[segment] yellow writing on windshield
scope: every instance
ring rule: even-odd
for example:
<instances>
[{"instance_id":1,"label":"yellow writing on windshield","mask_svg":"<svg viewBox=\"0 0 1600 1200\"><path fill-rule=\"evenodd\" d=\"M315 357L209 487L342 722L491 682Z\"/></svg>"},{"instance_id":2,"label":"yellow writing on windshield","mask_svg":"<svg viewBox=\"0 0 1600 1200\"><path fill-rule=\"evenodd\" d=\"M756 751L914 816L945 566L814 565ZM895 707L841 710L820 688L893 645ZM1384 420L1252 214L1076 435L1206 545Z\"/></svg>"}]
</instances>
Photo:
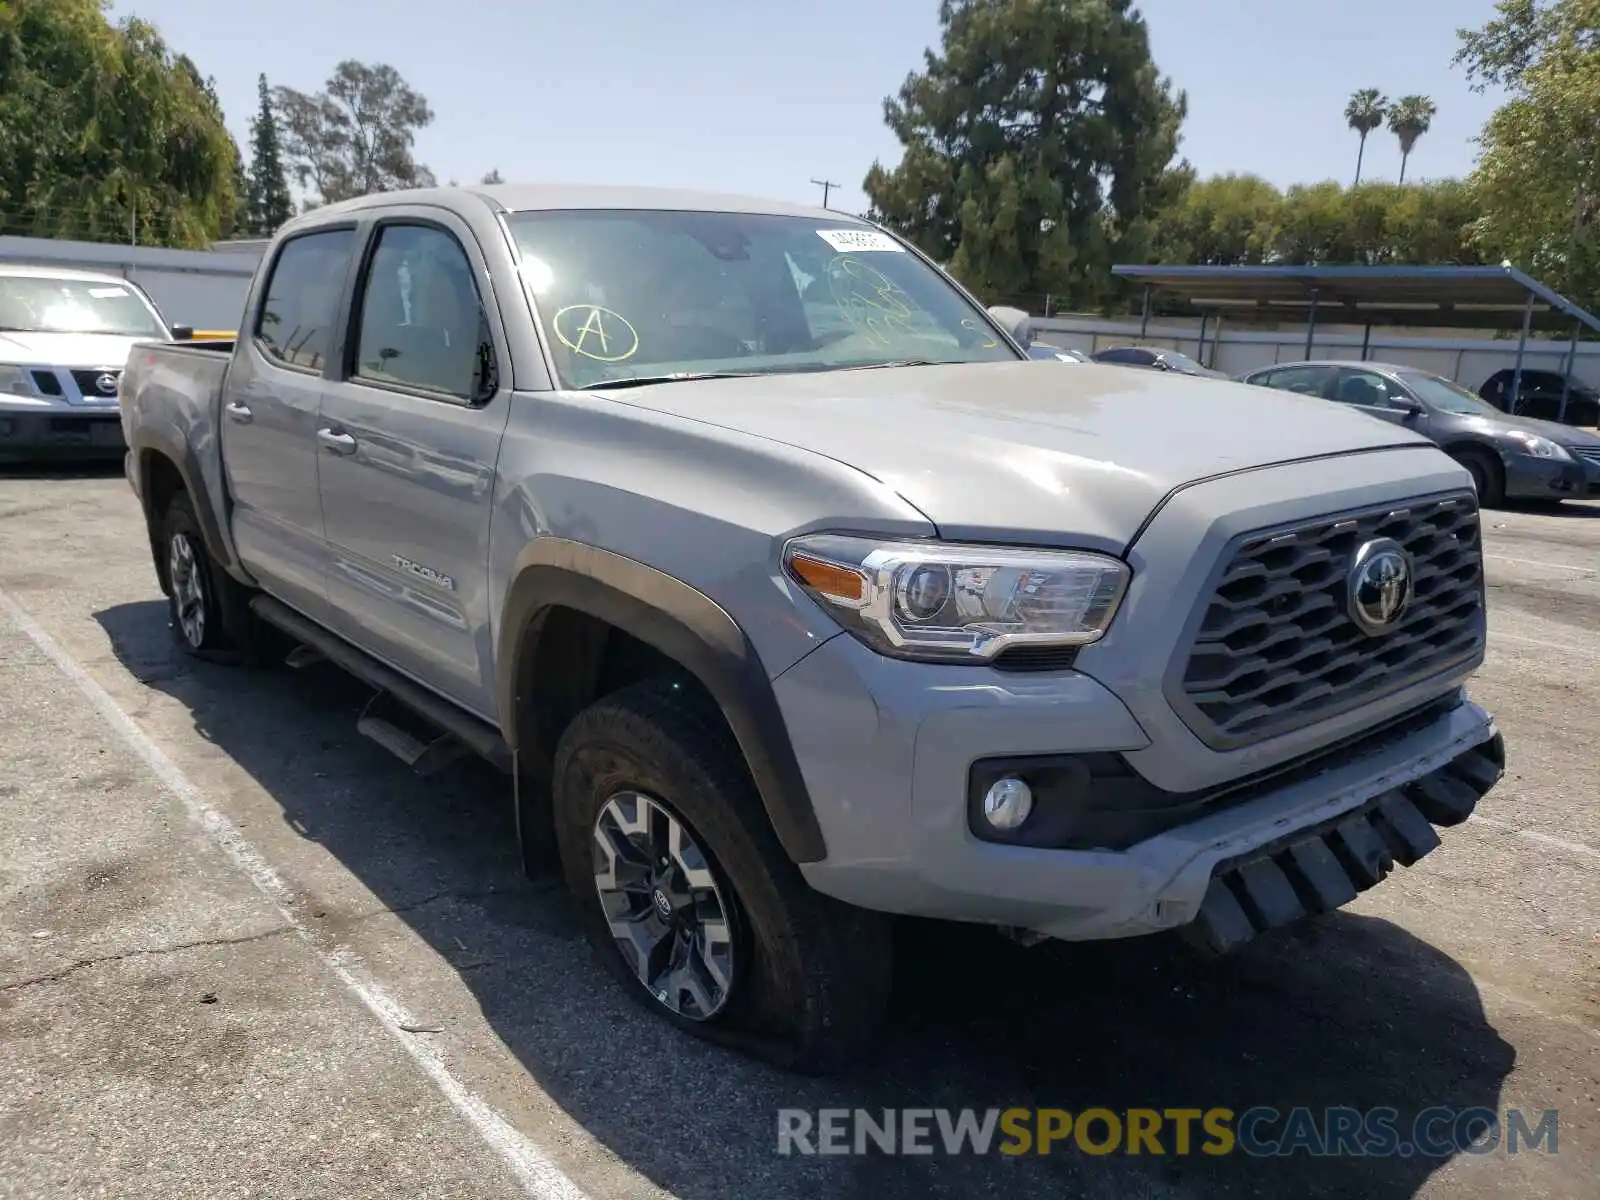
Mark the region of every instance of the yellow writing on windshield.
<instances>
[{"instance_id":1,"label":"yellow writing on windshield","mask_svg":"<svg viewBox=\"0 0 1600 1200\"><path fill-rule=\"evenodd\" d=\"M596 305L583 304L567 306L557 311L552 318L552 325L557 338L575 353L599 362L621 362L635 354L639 347L639 337L631 323L619 313Z\"/></svg>"},{"instance_id":2,"label":"yellow writing on windshield","mask_svg":"<svg viewBox=\"0 0 1600 1200\"><path fill-rule=\"evenodd\" d=\"M854 328L885 347L891 344L890 332L909 333L911 320L915 311L913 302L901 288L881 272L859 260L840 255L830 261L827 268L829 287L838 310Z\"/></svg>"}]
</instances>

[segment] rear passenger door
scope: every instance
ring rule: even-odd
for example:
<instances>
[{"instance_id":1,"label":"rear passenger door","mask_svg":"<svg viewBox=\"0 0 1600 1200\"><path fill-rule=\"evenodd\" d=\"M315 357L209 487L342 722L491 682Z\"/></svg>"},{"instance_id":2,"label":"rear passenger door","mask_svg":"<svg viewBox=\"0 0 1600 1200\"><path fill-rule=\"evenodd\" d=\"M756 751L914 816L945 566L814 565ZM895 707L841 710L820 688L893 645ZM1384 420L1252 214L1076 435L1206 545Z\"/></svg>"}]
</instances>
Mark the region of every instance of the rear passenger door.
<instances>
[{"instance_id":1,"label":"rear passenger door","mask_svg":"<svg viewBox=\"0 0 1600 1200\"><path fill-rule=\"evenodd\" d=\"M1325 366L1290 366L1251 376L1251 382L1272 388L1320 398L1327 398L1335 373L1333 369Z\"/></svg>"},{"instance_id":2,"label":"rear passenger door","mask_svg":"<svg viewBox=\"0 0 1600 1200\"><path fill-rule=\"evenodd\" d=\"M354 224L316 230L282 241L252 297L243 335L225 380L219 431L232 510L231 528L242 561L269 592L316 620L325 618L327 550L318 486L317 432L326 368L338 351L338 320L354 257L357 232Z\"/></svg>"},{"instance_id":3,"label":"rear passenger door","mask_svg":"<svg viewBox=\"0 0 1600 1200\"><path fill-rule=\"evenodd\" d=\"M372 224L353 296L347 355L325 393L318 431L321 495L330 553L326 584L337 630L378 658L483 717L494 713L488 613L488 541L497 455L509 413L510 393L499 381L508 356L483 257L467 226L438 209L392 209Z\"/></svg>"}]
</instances>

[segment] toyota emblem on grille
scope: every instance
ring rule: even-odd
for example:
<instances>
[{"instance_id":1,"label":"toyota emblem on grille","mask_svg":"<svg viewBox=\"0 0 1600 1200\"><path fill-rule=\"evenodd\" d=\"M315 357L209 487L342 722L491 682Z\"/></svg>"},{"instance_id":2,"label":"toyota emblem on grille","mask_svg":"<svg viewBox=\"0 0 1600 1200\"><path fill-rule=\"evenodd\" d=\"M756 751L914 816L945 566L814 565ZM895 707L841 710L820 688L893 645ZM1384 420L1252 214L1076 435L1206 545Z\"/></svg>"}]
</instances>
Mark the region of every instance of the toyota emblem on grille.
<instances>
[{"instance_id":1,"label":"toyota emblem on grille","mask_svg":"<svg viewBox=\"0 0 1600 1200\"><path fill-rule=\"evenodd\" d=\"M103 395L115 395L118 390L118 380L116 375L108 372L99 375L95 381L96 388Z\"/></svg>"},{"instance_id":2,"label":"toyota emblem on grille","mask_svg":"<svg viewBox=\"0 0 1600 1200\"><path fill-rule=\"evenodd\" d=\"M1354 623L1369 636L1378 636L1391 630L1404 614L1412 598L1414 573L1411 558L1401 546L1390 538L1367 541L1357 552L1347 578L1348 612Z\"/></svg>"}]
</instances>

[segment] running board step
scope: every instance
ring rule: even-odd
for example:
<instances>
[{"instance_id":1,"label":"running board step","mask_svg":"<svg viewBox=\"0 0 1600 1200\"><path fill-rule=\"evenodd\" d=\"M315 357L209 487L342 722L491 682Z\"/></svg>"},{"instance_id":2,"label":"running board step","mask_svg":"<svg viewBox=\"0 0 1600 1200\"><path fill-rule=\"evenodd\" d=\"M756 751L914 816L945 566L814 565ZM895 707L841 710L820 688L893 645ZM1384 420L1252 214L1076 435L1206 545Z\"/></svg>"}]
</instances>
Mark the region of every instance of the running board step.
<instances>
[{"instance_id":1,"label":"running board step","mask_svg":"<svg viewBox=\"0 0 1600 1200\"><path fill-rule=\"evenodd\" d=\"M449 732L419 729L421 722L409 712L399 711L401 705L386 692L380 691L369 702L357 721L357 731L393 754L420 776L429 776L471 754L471 748Z\"/></svg>"},{"instance_id":2,"label":"running board step","mask_svg":"<svg viewBox=\"0 0 1600 1200\"><path fill-rule=\"evenodd\" d=\"M407 735L424 746L424 754L413 760L425 770L434 769L430 760L456 754L456 750L440 742L457 742L468 751L480 755L507 775L513 772L513 754L497 728L441 698L270 596L260 594L251 599L250 608L259 618L374 688L378 692L399 705L392 719L377 712L372 704L363 716L375 717L399 730L400 713L415 714L436 729L446 731L444 739L432 735L426 740ZM302 658L299 665L309 665L310 659Z\"/></svg>"},{"instance_id":3,"label":"running board step","mask_svg":"<svg viewBox=\"0 0 1600 1200\"><path fill-rule=\"evenodd\" d=\"M284 664L291 669L298 670L310 667L327 660L327 656L312 646L301 644L294 647L287 656Z\"/></svg>"}]
</instances>

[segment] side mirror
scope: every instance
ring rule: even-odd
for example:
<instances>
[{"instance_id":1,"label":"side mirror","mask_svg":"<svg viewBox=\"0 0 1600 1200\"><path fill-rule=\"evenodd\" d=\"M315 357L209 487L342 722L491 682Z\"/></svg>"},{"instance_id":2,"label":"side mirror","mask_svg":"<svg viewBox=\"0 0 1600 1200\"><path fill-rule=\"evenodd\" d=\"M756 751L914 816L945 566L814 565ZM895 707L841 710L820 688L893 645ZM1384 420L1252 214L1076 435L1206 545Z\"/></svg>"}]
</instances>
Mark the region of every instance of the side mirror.
<instances>
[{"instance_id":1,"label":"side mirror","mask_svg":"<svg viewBox=\"0 0 1600 1200\"><path fill-rule=\"evenodd\" d=\"M988 314L1024 349L1030 348L1035 338L1029 315L1020 309L1002 306L988 308Z\"/></svg>"},{"instance_id":2,"label":"side mirror","mask_svg":"<svg viewBox=\"0 0 1600 1200\"><path fill-rule=\"evenodd\" d=\"M1422 415L1425 411L1424 407L1416 401L1402 398L1394 401L1396 407L1400 409L1404 415L1404 419L1410 420Z\"/></svg>"},{"instance_id":3,"label":"side mirror","mask_svg":"<svg viewBox=\"0 0 1600 1200\"><path fill-rule=\"evenodd\" d=\"M171 334L174 341L188 341L193 340L195 332L193 326L183 325L173 325L171 328Z\"/></svg>"}]
</instances>

